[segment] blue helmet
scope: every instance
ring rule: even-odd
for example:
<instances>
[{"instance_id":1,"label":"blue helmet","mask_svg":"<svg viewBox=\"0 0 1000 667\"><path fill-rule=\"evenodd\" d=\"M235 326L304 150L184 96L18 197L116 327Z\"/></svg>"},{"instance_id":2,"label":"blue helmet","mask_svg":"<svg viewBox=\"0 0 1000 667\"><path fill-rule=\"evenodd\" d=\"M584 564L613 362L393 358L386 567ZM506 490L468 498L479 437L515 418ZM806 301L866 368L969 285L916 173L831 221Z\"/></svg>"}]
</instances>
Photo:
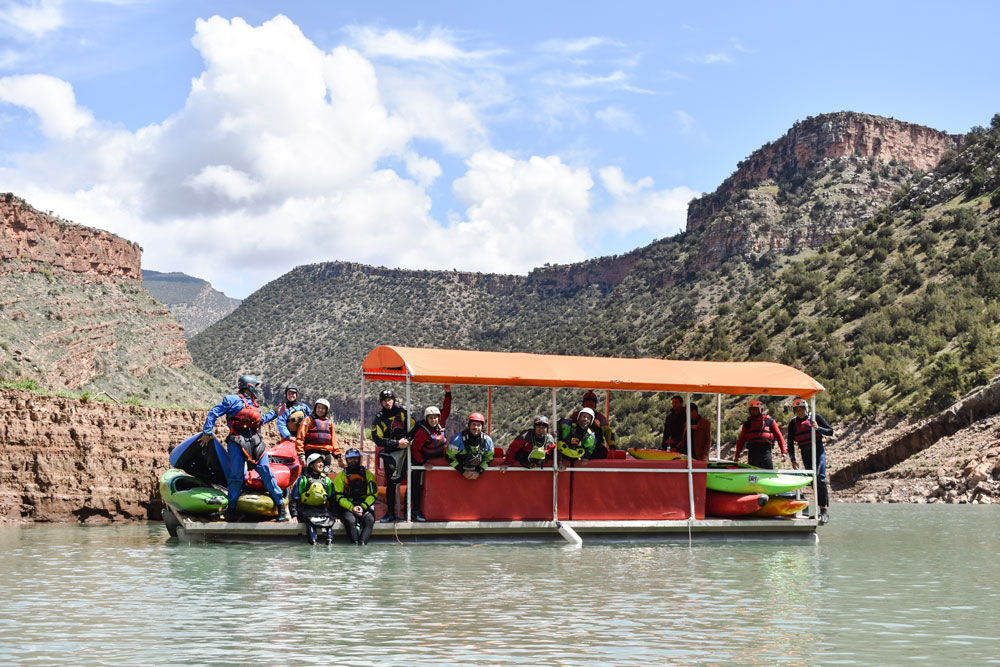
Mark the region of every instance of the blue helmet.
<instances>
[{"instance_id":1,"label":"blue helmet","mask_svg":"<svg viewBox=\"0 0 1000 667\"><path fill-rule=\"evenodd\" d=\"M256 401L259 397L259 392L261 383L259 379L251 375L241 375L238 381L238 391L241 393L248 392Z\"/></svg>"}]
</instances>

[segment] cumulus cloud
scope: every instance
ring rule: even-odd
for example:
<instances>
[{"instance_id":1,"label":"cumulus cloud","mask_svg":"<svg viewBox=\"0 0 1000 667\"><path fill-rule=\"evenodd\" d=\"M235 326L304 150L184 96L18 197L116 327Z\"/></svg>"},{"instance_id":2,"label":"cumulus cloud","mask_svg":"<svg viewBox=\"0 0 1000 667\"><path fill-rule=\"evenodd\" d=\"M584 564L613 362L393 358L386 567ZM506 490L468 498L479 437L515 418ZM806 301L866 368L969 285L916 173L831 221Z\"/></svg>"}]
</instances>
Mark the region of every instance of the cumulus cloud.
<instances>
[{"instance_id":1,"label":"cumulus cloud","mask_svg":"<svg viewBox=\"0 0 1000 667\"><path fill-rule=\"evenodd\" d=\"M650 178L628 181L618 167L600 170L600 181L615 200L608 210L595 211L594 182L590 169L554 155L514 155L492 146L482 109L504 95L502 77L486 68L415 74L404 66L380 64L354 47L319 48L288 18L280 16L256 26L218 17L197 21L192 43L205 63L181 108L167 118L134 132L97 119L77 103L70 84L46 75L0 77L0 101L34 112L48 142L33 153L0 155L0 181L41 209L50 209L83 224L105 228L144 246L144 266L161 270L179 270L205 278L237 297L242 295L302 263L345 260L381 265L522 273L547 262L568 262L586 258L584 239L595 220L612 220L620 231L647 226L658 233L675 225L693 193L684 189L656 191ZM611 104L596 114L608 126L634 127L634 118ZM420 33L428 58L461 58L433 39ZM457 156L464 169L443 186L441 155ZM430 193L449 188L458 210L447 203L438 214ZM381 53L393 53L383 40Z\"/></svg>"},{"instance_id":2,"label":"cumulus cloud","mask_svg":"<svg viewBox=\"0 0 1000 667\"><path fill-rule=\"evenodd\" d=\"M30 0L26 2L20 2L12 1L0 8L0 22L17 31L33 38L38 38L63 26L65 21L62 9L63 2L59 0Z\"/></svg>"}]
</instances>

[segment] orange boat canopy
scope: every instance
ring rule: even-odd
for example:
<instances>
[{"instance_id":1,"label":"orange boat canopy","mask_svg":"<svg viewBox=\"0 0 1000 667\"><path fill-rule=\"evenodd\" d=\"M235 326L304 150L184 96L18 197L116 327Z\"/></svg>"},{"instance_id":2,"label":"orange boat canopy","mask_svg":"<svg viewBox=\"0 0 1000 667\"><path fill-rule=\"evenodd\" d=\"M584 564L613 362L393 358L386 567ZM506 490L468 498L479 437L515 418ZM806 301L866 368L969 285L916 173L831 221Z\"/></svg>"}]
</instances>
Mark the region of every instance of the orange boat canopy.
<instances>
[{"instance_id":1,"label":"orange boat canopy","mask_svg":"<svg viewBox=\"0 0 1000 667\"><path fill-rule=\"evenodd\" d=\"M408 374L412 382L423 383L504 386L564 387L618 390L664 391L739 395L762 394L808 398L825 388L808 375L794 368L774 362L725 362L592 357L381 346L372 350L363 361L363 374L366 380L405 381Z\"/></svg>"}]
</instances>

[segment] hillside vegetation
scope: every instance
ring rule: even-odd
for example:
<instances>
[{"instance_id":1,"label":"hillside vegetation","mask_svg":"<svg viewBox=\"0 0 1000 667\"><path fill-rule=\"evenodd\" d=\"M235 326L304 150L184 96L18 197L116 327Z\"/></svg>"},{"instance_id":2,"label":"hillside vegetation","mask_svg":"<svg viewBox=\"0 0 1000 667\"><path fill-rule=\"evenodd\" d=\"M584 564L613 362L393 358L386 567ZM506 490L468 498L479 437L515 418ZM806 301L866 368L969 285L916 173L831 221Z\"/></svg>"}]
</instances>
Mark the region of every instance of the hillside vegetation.
<instances>
[{"instance_id":1,"label":"hillside vegetation","mask_svg":"<svg viewBox=\"0 0 1000 667\"><path fill-rule=\"evenodd\" d=\"M934 413L965 393L984 384L996 373L1000 349L999 165L1000 114L989 128L975 128L928 173L872 156L850 155L817 159L715 197L711 223L726 215L744 233L771 239L756 250L705 265L706 248L718 247L718 224L708 224L617 258L600 259L582 266L542 268L525 277L393 270L338 263L300 267L260 289L234 312L189 342L195 361L226 380L249 368L261 373L274 391L292 378L311 396L332 395L341 417L357 417L361 359L377 344L390 344L589 355L734 360L774 360L801 368L827 386L819 405L830 418L844 423L882 413L917 415ZM613 421L624 444L648 444L656 439L670 396L641 393L612 393ZM523 390L495 391L495 431L506 437L536 411L549 412L549 393ZM724 438L731 439L745 414L744 399L724 402ZM462 389L455 402L460 413L483 408L485 390ZM418 406L439 398L438 387L416 392ZM783 401L766 401L775 416L789 417ZM625 261L629 267L620 278L601 278ZM561 405L575 404L578 392L562 391ZM702 414L714 419L714 401L703 400ZM592 282L569 279L589 270Z\"/></svg>"},{"instance_id":2,"label":"hillside vegetation","mask_svg":"<svg viewBox=\"0 0 1000 667\"><path fill-rule=\"evenodd\" d=\"M227 296L214 288L207 281L178 272L164 273L148 270L142 270L142 285L155 297L163 303L184 328L184 337L190 338L231 312L239 305L241 301Z\"/></svg>"}]
</instances>

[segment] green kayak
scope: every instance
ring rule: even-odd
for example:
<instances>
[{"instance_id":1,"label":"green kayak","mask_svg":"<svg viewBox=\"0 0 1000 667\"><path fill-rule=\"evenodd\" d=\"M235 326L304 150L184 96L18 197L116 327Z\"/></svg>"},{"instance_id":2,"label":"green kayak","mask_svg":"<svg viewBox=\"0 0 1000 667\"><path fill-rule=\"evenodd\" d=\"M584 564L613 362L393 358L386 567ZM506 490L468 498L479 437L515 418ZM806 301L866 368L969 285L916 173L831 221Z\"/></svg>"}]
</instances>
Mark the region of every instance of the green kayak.
<instances>
[{"instance_id":1,"label":"green kayak","mask_svg":"<svg viewBox=\"0 0 1000 667\"><path fill-rule=\"evenodd\" d=\"M812 483L812 475L776 473L741 463L737 464L731 461L710 461L708 465L710 470L707 474L706 485L708 489L740 494L763 493L770 496L795 490L806 486ZM734 473L712 472L712 470L727 470L745 470L746 472Z\"/></svg>"},{"instance_id":2,"label":"green kayak","mask_svg":"<svg viewBox=\"0 0 1000 667\"><path fill-rule=\"evenodd\" d=\"M165 504L174 510L191 514L206 514L224 511L228 503L226 493L199 480L178 469L168 469L159 480L160 495Z\"/></svg>"}]
</instances>

